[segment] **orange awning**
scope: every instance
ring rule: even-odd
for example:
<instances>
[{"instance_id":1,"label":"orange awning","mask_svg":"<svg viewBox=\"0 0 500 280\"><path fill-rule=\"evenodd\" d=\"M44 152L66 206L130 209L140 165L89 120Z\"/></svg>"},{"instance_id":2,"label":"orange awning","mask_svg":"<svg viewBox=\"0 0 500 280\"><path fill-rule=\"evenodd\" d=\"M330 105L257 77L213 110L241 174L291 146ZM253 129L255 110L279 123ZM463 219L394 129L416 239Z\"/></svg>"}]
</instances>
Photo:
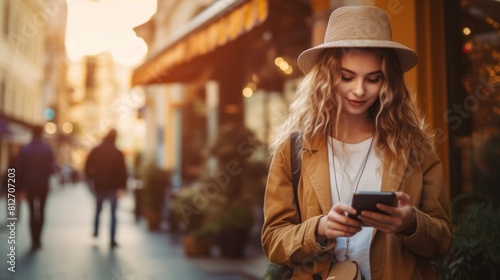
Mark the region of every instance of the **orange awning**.
<instances>
[{"instance_id":1,"label":"orange awning","mask_svg":"<svg viewBox=\"0 0 500 280\"><path fill-rule=\"evenodd\" d=\"M165 77L176 67L189 63L193 59L205 55L226 44L234 40L240 36L266 20L269 11L268 0L248 0L246 1L235 1L223 9L216 7L216 13L209 14L210 18L207 18L207 13L203 12L186 25L189 30L184 34L173 34L173 40L165 46L161 52L147 60L144 64L135 69L132 78L132 85L143 85L165 83ZM206 10L213 9L217 2Z\"/></svg>"}]
</instances>

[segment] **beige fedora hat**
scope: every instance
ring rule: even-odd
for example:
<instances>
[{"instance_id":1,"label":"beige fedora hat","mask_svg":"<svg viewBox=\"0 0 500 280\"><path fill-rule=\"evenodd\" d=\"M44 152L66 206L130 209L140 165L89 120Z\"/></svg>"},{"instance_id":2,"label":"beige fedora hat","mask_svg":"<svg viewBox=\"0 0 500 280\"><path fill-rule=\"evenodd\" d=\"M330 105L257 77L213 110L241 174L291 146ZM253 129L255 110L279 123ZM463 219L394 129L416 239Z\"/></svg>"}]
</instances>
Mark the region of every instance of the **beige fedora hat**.
<instances>
[{"instance_id":1,"label":"beige fedora hat","mask_svg":"<svg viewBox=\"0 0 500 280\"><path fill-rule=\"evenodd\" d=\"M403 73L414 67L418 62L418 56L416 52L409 48L399 43L392 41L392 33L387 13L382 9L372 6L346 6L336 9L331 13L325 35L324 43L306 50L299 55L298 60L298 65L302 72L307 74L313 67L319 54L325 49L334 48L355 47L392 48L397 54Z\"/></svg>"}]
</instances>

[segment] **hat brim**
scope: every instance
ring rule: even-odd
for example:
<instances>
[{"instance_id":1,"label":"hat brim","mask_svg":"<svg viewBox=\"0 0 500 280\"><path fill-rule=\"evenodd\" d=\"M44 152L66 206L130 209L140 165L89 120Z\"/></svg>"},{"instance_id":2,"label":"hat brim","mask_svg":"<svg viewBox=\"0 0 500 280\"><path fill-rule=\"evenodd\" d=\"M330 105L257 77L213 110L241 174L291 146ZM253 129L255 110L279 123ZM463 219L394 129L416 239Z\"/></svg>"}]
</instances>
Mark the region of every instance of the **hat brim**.
<instances>
[{"instance_id":1,"label":"hat brim","mask_svg":"<svg viewBox=\"0 0 500 280\"><path fill-rule=\"evenodd\" d=\"M411 49L403 45L393 41L360 40L347 40L343 41L339 41L324 43L304 51L298 56L298 65L301 71L305 74L309 73L315 64L318 56L324 49L337 48L389 48L394 49L398 57L403 73L406 72L412 68L417 64L419 59L417 53Z\"/></svg>"}]
</instances>

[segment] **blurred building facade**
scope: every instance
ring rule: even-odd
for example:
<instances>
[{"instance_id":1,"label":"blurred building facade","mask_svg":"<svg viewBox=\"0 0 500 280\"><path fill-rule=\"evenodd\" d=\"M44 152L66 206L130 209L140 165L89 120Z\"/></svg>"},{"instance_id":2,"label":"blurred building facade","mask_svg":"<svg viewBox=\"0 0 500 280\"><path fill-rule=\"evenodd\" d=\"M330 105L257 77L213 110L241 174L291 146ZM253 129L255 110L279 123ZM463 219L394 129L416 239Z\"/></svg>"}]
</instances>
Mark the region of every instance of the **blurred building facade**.
<instances>
[{"instance_id":1,"label":"blurred building facade","mask_svg":"<svg viewBox=\"0 0 500 280\"><path fill-rule=\"evenodd\" d=\"M42 10L45 10L49 18L44 28L46 32L43 56L44 62L44 75L42 89L43 100L41 104L43 107L43 117L42 121L45 127L45 131L50 139L55 149L57 161L60 166L67 165L71 165L70 151L72 146L72 139L73 125L68 122L68 117L71 107L66 76L68 64L67 63L65 42L67 13L67 7L65 1L57 0L50 0L48 1L39 1Z\"/></svg>"},{"instance_id":2,"label":"blurred building facade","mask_svg":"<svg viewBox=\"0 0 500 280\"><path fill-rule=\"evenodd\" d=\"M157 165L163 168L174 170L173 181L178 187L181 183L182 152L185 147L183 134L187 132L185 125L189 125L188 131L196 134L189 138L193 141L198 141L198 151L206 141L206 126L197 120L183 121L183 108L201 108L203 112L205 104L204 100L191 107L192 97L196 97L195 91L206 82L202 80L197 84L191 85L178 82L156 84L145 88L146 102L142 112L146 123L146 148L144 152L144 159L148 161L155 161ZM171 34L176 33L189 23L189 21L215 1L211 0L183 1L168 0L157 2L157 12L149 22L135 28L137 34L145 40L150 48L146 59L150 59L163 51L165 44L169 44ZM218 86L212 83L212 87ZM217 94L215 88L213 93ZM131 85L138 85L136 82Z\"/></svg>"},{"instance_id":3,"label":"blurred building facade","mask_svg":"<svg viewBox=\"0 0 500 280\"><path fill-rule=\"evenodd\" d=\"M282 117L286 110L286 103L283 99L283 83L300 76L296 70L287 74L276 66L274 61L278 52L293 64L293 56L308 45L310 30L304 23L309 7L301 1L282 2L271 5L268 1L158 1L158 12L152 20L136 29L139 35L147 41L151 50L146 63L137 69L133 77L133 85L151 85L145 87L148 97L146 114L154 114L148 127L150 143L148 153L157 158L159 164L174 171L174 187L197 179L200 168L204 163L202 151L216 135L219 127L228 123L250 126L262 140L267 140L271 129L268 115L279 110ZM288 28L298 28L293 35L282 32ZM262 109L263 102L267 103L266 110ZM271 10L278 17L270 17ZM243 98L244 87L248 99Z\"/></svg>"},{"instance_id":4,"label":"blurred building facade","mask_svg":"<svg viewBox=\"0 0 500 280\"><path fill-rule=\"evenodd\" d=\"M117 146L124 152L127 159L127 163L131 166L134 158L138 152L144 149L144 122L138 113L138 109L144 105L144 96L141 89L130 89L131 66L122 65L114 61L110 53L104 52L96 55L86 56L74 61L69 60L66 79L68 84L68 107L64 123L60 123L62 129L66 123L71 124L72 130L68 137L67 156L70 163L77 169L81 169L90 149L99 144L110 129L118 130Z\"/></svg>"},{"instance_id":5,"label":"blurred building facade","mask_svg":"<svg viewBox=\"0 0 500 280\"><path fill-rule=\"evenodd\" d=\"M50 0L44 1L27 0L15 1L1 0L0 5L0 12L2 16L0 23L0 128L0 166L3 171L9 165L9 158L16 155L20 147L31 140L30 127L34 125L45 125L47 121L53 121L56 116L55 108L59 106L60 96L64 98L65 86L64 72L65 68L64 33L66 14L65 1ZM49 132L55 127L49 125Z\"/></svg>"},{"instance_id":6,"label":"blurred building facade","mask_svg":"<svg viewBox=\"0 0 500 280\"><path fill-rule=\"evenodd\" d=\"M70 123L74 124L75 130L75 145L71 150L71 160L76 166L81 168L87 156L88 151L101 142L102 138L110 128L116 128L116 115L112 105L118 95L118 83L115 76L115 64L111 58L110 54L104 53L92 56L86 56L76 61L69 61L67 76L71 103L67 118Z\"/></svg>"},{"instance_id":7,"label":"blurred building facade","mask_svg":"<svg viewBox=\"0 0 500 280\"><path fill-rule=\"evenodd\" d=\"M119 132L118 144L131 162L136 152L143 149L144 143L142 122L136 111L145 103L142 89L130 90L130 79L132 66L119 64L108 51L75 59L68 56L66 48L66 31L68 11L66 0L24 0L18 1L0 0L0 29L2 33L0 40L0 169L4 171L9 164L9 158L15 156L20 147L31 140L30 128L35 125L42 125L45 129L45 137L55 150L59 167L69 166L80 170L90 148L98 144L109 128L116 128Z\"/></svg>"}]
</instances>

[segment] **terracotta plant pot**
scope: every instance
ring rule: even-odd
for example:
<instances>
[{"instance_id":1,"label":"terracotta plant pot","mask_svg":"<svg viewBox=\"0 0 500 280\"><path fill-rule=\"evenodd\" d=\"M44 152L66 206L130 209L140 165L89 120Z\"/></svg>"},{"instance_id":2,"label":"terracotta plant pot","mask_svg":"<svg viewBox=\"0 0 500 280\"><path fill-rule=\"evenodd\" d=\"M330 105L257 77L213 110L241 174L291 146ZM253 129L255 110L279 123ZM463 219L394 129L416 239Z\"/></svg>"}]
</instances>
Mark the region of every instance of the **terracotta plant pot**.
<instances>
[{"instance_id":1,"label":"terracotta plant pot","mask_svg":"<svg viewBox=\"0 0 500 280\"><path fill-rule=\"evenodd\" d=\"M160 229L160 216L161 216L159 212L152 209L146 208L145 211L145 215L147 220L148 228L151 231L156 231Z\"/></svg>"},{"instance_id":2,"label":"terracotta plant pot","mask_svg":"<svg viewBox=\"0 0 500 280\"><path fill-rule=\"evenodd\" d=\"M185 254L189 257L200 257L209 256L210 254L211 247L213 242L211 238L207 237L198 238L188 234L187 234L182 237L182 242Z\"/></svg>"}]
</instances>

